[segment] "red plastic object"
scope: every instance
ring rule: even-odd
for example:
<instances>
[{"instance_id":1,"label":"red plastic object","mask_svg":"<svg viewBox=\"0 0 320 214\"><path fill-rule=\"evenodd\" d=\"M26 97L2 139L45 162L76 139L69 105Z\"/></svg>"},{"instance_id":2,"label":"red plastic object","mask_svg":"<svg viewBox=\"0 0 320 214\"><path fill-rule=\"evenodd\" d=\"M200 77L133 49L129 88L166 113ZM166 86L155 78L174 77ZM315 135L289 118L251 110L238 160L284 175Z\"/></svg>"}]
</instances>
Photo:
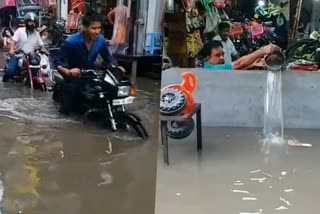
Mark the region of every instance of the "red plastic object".
<instances>
[{"instance_id":1,"label":"red plastic object","mask_svg":"<svg viewBox=\"0 0 320 214\"><path fill-rule=\"evenodd\" d=\"M233 37L237 37L242 35L243 31L241 23L233 23L231 27L231 29L230 36Z\"/></svg>"},{"instance_id":2,"label":"red plastic object","mask_svg":"<svg viewBox=\"0 0 320 214\"><path fill-rule=\"evenodd\" d=\"M74 30L78 28L79 18L79 14L73 13L71 14L69 14L67 19L65 29L68 30Z\"/></svg>"},{"instance_id":3,"label":"red plastic object","mask_svg":"<svg viewBox=\"0 0 320 214\"><path fill-rule=\"evenodd\" d=\"M165 89L169 88L173 88L177 89L181 91L185 94L187 102L186 106L182 112L180 113L183 114L183 115L191 113L193 111L194 105L193 93L195 88L196 88L196 76L191 72L183 72L182 75L183 80L181 84L175 84L169 85L163 88L162 91Z\"/></svg>"},{"instance_id":4,"label":"red plastic object","mask_svg":"<svg viewBox=\"0 0 320 214\"><path fill-rule=\"evenodd\" d=\"M69 0L69 6L67 7L71 8L68 10L72 10L71 11L75 9L76 7L82 15L83 13L84 15L85 9L85 1L83 0Z\"/></svg>"},{"instance_id":5,"label":"red plastic object","mask_svg":"<svg viewBox=\"0 0 320 214\"><path fill-rule=\"evenodd\" d=\"M305 65L293 64L291 67L292 70L297 71L316 71L318 70L318 66L314 64L309 65Z\"/></svg>"}]
</instances>

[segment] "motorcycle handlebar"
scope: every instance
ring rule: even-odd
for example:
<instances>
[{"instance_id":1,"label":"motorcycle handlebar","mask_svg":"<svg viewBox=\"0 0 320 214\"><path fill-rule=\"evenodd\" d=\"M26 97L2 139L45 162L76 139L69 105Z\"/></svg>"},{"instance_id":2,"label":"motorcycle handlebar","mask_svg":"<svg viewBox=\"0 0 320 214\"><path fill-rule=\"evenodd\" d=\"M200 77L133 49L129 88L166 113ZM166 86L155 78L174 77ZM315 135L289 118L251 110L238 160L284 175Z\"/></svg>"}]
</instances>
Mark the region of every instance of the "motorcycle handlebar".
<instances>
[{"instance_id":1,"label":"motorcycle handlebar","mask_svg":"<svg viewBox=\"0 0 320 214\"><path fill-rule=\"evenodd\" d=\"M118 78L122 79L124 75L122 71L117 67L109 67L105 70L104 74L108 73L107 72L107 70L111 72L112 74L116 76L117 80ZM80 69L80 74L83 75L90 74L95 76L99 76L99 74L95 71L97 70L91 69Z\"/></svg>"},{"instance_id":2,"label":"motorcycle handlebar","mask_svg":"<svg viewBox=\"0 0 320 214\"><path fill-rule=\"evenodd\" d=\"M15 56L23 54L26 55L26 53L25 53L21 50L16 50L14 53L14 54L7 53L6 55L9 56L14 56L15 54ZM35 53L45 54L47 55L50 54L42 50L36 50Z\"/></svg>"},{"instance_id":3,"label":"motorcycle handlebar","mask_svg":"<svg viewBox=\"0 0 320 214\"><path fill-rule=\"evenodd\" d=\"M80 72L81 75L85 74L89 74L90 73L96 76L98 75L95 70L91 69L81 69Z\"/></svg>"}]
</instances>

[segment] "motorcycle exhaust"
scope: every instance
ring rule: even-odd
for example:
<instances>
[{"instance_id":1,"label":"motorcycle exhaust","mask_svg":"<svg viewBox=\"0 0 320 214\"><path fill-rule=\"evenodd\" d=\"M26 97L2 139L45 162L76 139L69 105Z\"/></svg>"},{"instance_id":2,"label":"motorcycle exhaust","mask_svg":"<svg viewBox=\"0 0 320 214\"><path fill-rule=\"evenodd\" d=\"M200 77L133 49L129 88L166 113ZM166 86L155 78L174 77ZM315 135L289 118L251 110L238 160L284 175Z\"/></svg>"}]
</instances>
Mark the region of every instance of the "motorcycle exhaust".
<instances>
[{"instance_id":1,"label":"motorcycle exhaust","mask_svg":"<svg viewBox=\"0 0 320 214\"><path fill-rule=\"evenodd\" d=\"M274 72L280 72L282 71L286 61L284 53L281 51L276 51L267 55L266 55L265 59L264 59L267 70Z\"/></svg>"}]
</instances>

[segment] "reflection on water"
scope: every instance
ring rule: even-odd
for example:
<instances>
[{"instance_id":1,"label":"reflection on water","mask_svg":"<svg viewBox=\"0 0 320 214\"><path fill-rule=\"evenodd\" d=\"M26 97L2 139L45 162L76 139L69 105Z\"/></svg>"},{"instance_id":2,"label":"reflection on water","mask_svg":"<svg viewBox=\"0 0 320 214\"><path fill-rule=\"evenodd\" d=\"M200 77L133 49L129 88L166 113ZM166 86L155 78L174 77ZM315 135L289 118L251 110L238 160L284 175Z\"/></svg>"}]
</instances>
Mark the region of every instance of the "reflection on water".
<instances>
[{"instance_id":1,"label":"reflection on water","mask_svg":"<svg viewBox=\"0 0 320 214\"><path fill-rule=\"evenodd\" d=\"M59 114L57 108L51 100L51 93L32 92L23 87L14 84L10 85L0 85L0 202L1 206L0 213L55 214L59 213L63 214L112 213L118 214L134 213L149 214L153 212L154 208L155 166L156 162L156 145L151 143L157 136L157 113L158 93L159 89L154 87L148 92L141 90L138 95L137 103L127 109L133 111L139 115L151 136L147 143L124 132L113 133L105 128L92 125L84 125L79 118L65 117ZM143 80L149 84L155 84Z\"/></svg>"}]
</instances>

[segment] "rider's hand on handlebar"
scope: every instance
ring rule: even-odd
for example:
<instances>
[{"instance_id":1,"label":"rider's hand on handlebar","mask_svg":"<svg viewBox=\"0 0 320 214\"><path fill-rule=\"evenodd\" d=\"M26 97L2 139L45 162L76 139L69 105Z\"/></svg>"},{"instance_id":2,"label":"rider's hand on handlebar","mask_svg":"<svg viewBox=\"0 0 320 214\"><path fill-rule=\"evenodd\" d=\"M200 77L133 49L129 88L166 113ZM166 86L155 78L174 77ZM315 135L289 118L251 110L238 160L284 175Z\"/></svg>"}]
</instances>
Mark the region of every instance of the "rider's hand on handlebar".
<instances>
[{"instance_id":1,"label":"rider's hand on handlebar","mask_svg":"<svg viewBox=\"0 0 320 214\"><path fill-rule=\"evenodd\" d=\"M80 76L81 72L80 74L80 69L76 68L72 68L74 69L70 69L69 72L70 76L75 77L76 77Z\"/></svg>"},{"instance_id":2,"label":"rider's hand on handlebar","mask_svg":"<svg viewBox=\"0 0 320 214\"><path fill-rule=\"evenodd\" d=\"M14 55L15 54L15 50L11 50L10 48L9 53L10 55Z\"/></svg>"},{"instance_id":3,"label":"rider's hand on handlebar","mask_svg":"<svg viewBox=\"0 0 320 214\"><path fill-rule=\"evenodd\" d=\"M126 70L121 66L116 66L124 73L126 73Z\"/></svg>"},{"instance_id":4,"label":"rider's hand on handlebar","mask_svg":"<svg viewBox=\"0 0 320 214\"><path fill-rule=\"evenodd\" d=\"M49 55L49 51L45 49L41 49L41 53L42 51L45 55Z\"/></svg>"}]
</instances>

